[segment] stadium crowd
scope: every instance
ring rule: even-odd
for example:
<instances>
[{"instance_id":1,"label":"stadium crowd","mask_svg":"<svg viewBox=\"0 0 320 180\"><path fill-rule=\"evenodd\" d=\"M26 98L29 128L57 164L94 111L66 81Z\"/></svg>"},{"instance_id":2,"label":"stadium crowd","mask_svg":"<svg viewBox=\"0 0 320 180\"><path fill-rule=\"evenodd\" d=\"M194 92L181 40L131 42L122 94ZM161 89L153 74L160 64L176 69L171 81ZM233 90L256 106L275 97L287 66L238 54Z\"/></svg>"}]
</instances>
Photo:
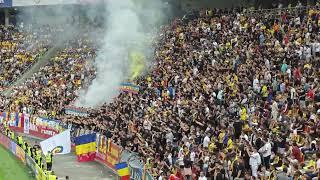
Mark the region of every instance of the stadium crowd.
<instances>
[{"instance_id":1,"label":"stadium crowd","mask_svg":"<svg viewBox=\"0 0 320 180\"><path fill-rule=\"evenodd\" d=\"M25 26L7 26L7 27L0 25L0 56L1 60L0 79L0 89L4 90L13 82L16 80L28 69L37 61L39 57L45 53L51 46L57 32L61 32L63 30L60 28L52 28L49 26L42 26L38 28L31 27L33 25Z\"/></svg>"},{"instance_id":2,"label":"stadium crowd","mask_svg":"<svg viewBox=\"0 0 320 180\"><path fill-rule=\"evenodd\" d=\"M89 39L80 39L68 41L65 45L66 48L60 52L47 65L43 67L23 84L23 85L15 87L11 96L16 98L11 99L12 103L10 109L13 110L17 110L20 112L26 112L32 114L36 114L44 116L54 117L58 114L60 114L63 107L71 103L75 96L75 92L80 88L88 85L90 81L94 78L95 74L92 64L95 54L94 46L90 43Z\"/></svg>"},{"instance_id":3,"label":"stadium crowd","mask_svg":"<svg viewBox=\"0 0 320 180\"><path fill-rule=\"evenodd\" d=\"M123 92L111 103L91 112L89 118L77 117L65 115L63 111L64 107L76 98L75 91L95 77L94 69L84 63L93 58L96 49L77 41L76 46L68 48L62 52L48 65L43 68L21 87L16 87L13 97L20 97L13 101L11 109L49 115L83 128L100 131L124 148L135 152L145 159L147 168L159 179L262 179L311 179L319 176L320 164L320 106L319 72L320 40L319 32L320 12L317 8L251 13L234 12L230 14L222 14L216 11L201 11L183 19L176 19L172 24L163 29L156 53L154 69L145 76L136 80L141 89L137 95Z\"/></svg>"}]
</instances>

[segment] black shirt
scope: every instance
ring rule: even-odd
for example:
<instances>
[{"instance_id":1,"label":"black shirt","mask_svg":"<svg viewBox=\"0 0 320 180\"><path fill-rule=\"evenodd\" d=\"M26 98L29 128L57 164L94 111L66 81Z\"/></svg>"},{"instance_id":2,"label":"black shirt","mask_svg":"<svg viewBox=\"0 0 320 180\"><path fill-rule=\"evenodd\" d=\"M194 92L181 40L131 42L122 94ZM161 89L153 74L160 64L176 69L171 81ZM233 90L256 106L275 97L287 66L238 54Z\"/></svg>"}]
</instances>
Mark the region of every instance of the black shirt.
<instances>
[{"instance_id":1,"label":"black shirt","mask_svg":"<svg viewBox=\"0 0 320 180\"><path fill-rule=\"evenodd\" d=\"M241 172L239 179L240 178L244 178L244 174L245 168L243 163L239 163L236 161L235 163L234 161L232 175L234 178L237 177L237 176L239 172L240 170Z\"/></svg>"}]
</instances>

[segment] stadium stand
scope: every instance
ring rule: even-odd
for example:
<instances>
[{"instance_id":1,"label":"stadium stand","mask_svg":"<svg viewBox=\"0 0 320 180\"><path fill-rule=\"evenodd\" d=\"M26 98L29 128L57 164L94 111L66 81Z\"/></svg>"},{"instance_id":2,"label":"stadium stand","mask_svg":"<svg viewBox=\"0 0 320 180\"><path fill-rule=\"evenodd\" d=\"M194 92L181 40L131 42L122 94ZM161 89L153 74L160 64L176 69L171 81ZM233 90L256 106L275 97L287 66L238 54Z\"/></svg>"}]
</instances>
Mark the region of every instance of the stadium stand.
<instances>
[{"instance_id":1,"label":"stadium stand","mask_svg":"<svg viewBox=\"0 0 320 180\"><path fill-rule=\"evenodd\" d=\"M95 56L95 51L93 45L90 45L89 40L80 39L76 40L71 40L65 44L66 48L50 61L50 63L40 69L40 71L36 73L21 86L16 87L12 93L16 99L10 99L13 101L10 108L13 110L17 109L21 111L29 113L55 117L62 110L64 106L70 103L75 97L75 92L80 88L86 85L87 86L94 77L95 73L91 63L90 67L90 60L92 61Z\"/></svg>"},{"instance_id":2,"label":"stadium stand","mask_svg":"<svg viewBox=\"0 0 320 180\"><path fill-rule=\"evenodd\" d=\"M42 26L34 30L31 25L26 27L22 26L21 27L7 26L7 27L0 25L0 44L1 48L0 55L1 59L0 84L0 88L3 90L16 80L37 61L39 57L47 51L53 43L53 40L57 32L62 30L58 28L53 28L49 26Z\"/></svg>"},{"instance_id":3,"label":"stadium stand","mask_svg":"<svg viewBox=\"0 0 320 180\"><path fill-rule=\"evenodd\" d=\"M12 97L24 97L24 99L12 99L11 109L55 117L83 128L102 132L124 148L135 152L144 158L147 167L157 179L216 179L287 178L291 177L295 179L314 178L318 176L320 160L319 120L320 114L319 64L320 46L319 38L320 12L316 7L248 12L236 12L225 14L214 11L202 11L184 19L176 19L171 25L164 28L156 53L154 69L147 75L136 80L141 89L137 95L122 92L114 101L98 110L90 110L90 117L77 117L64 115L64 106L72 102L76 97L75 91L95 77L94 69L86 69L84 63L94 58L96 49L92 44L78 43L71 45L37 73L21 87L16 87Z\"/></svg>"}]
</instances>

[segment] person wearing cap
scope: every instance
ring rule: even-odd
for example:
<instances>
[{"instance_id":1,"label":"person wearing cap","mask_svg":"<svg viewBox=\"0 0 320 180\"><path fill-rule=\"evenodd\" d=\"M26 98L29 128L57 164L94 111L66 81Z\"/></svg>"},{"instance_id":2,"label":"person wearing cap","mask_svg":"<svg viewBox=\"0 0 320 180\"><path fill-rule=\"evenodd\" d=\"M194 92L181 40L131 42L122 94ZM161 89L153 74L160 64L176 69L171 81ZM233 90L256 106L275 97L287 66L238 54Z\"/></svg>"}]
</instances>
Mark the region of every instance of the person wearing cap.
<instances>
[{"instance_id":1,"label":"person wearing cap","mask_svg":"<svg viewBox=\"0 0 320 180\"><path fill-rule=\"evenodd\" d=\"M50 171L51 171L52 167L52 163L53 155L49 150L45 158L47 166L47 170Z\"/></svg>"}]
</instances>

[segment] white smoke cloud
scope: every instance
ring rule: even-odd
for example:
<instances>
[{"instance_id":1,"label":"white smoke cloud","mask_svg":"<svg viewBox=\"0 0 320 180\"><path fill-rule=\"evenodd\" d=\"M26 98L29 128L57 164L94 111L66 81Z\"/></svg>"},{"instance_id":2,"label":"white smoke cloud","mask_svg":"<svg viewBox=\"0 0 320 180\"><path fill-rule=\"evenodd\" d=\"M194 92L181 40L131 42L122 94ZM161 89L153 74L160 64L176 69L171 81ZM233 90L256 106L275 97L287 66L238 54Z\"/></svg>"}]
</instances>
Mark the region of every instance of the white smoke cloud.
<instances>
[{"instance_id":1,"label":"white smoke cloud","mask_svg":"<svg viewBox=\"0 0 320 180\"><path fill-rule=\"evenodd\" d=\"M98 53L95 61L95 65L97 70L97 76L87 90L80 92L80 96L75 105L82 107L95 107L111 102L114 97L118 95L119 91L119 87L122 82L129 78L130 74L130 60L128 60L128 54L132 51L138 51L144 54L149 60L153 60L150 56L153 52L154 48L150 40L152 36L154 36L155 25L164 17L162 11L163 5L160 0L110 0L105 3L106 13L106 30L104 38L104 43Z\"/></svg>"}]
</instances>

